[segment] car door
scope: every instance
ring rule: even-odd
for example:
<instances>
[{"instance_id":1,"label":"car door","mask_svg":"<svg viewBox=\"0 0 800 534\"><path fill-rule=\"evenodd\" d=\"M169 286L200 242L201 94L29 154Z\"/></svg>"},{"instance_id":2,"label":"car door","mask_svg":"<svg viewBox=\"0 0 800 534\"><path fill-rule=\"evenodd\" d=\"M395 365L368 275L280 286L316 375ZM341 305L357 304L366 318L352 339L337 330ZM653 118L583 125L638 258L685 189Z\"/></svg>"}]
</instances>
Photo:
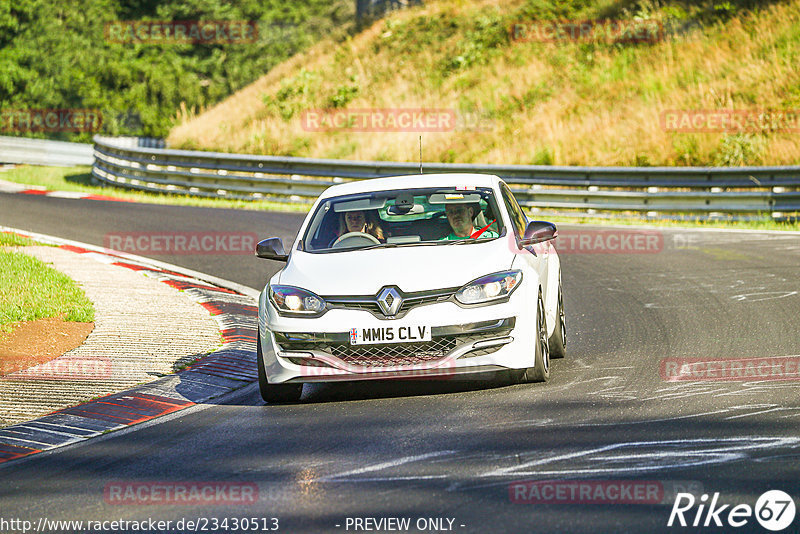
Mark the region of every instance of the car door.
<instances>
[{"instance_id":1,"label":"car door","mask_svg":"<svg viewBox=\"0 0 800 534\"><path fill-rule=\"evenodd\" d=\"M530 245L520 249L518 243L524 236L525 230L529 221L510 189L505 183L501 182L500 188L503 202L511 223L512 229L509 233L508 244L515 256L514 267L526 271L531 270L538 274L542 288L546 311L546 318L549 332L555 324L555 295L548 290L553 287L553 280L550 280L550 254L552 249L550 241L534 245ZM558 282L555 280L556 288Z\"/></svg>"}]
</instances>

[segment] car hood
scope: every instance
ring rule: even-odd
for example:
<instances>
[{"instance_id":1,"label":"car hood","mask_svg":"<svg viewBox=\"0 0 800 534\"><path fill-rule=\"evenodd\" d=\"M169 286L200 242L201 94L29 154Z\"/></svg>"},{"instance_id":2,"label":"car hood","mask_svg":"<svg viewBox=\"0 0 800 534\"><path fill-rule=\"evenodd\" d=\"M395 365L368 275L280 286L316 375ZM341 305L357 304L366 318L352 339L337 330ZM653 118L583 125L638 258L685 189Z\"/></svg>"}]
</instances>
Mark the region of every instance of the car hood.
<instances>
[{"instance_id":1,"label":"car hood","mask_svg":"<svg viewBox=\"0 0 800 534\"><path fill-rule=\"evenodd\" d=\"M320 295L373 295L386 285L397 285L401 291L412 292L461 286L481 276L510 268L513 258L505 239L501 238L484 243L457 245L416 246L331 253L314 254L294 250L287 266L280 274L279 283L305 288Z\"/></svg>"}]
</instances>

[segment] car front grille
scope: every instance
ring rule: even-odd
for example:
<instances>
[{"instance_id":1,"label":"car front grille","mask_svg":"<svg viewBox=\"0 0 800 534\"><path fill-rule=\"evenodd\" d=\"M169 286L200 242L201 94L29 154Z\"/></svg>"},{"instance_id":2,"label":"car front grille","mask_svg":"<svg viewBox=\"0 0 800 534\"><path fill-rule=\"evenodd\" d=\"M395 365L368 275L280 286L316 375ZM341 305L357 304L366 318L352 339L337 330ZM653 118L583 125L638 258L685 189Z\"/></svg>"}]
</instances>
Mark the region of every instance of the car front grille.
<instances>
[{"instance_id":1,"label":"car front grille","mask_svg":"<svg viewBox=\"0 0 800 534\"><path fill-rule=\"evenodd\" d=\"M316 350L333 356L350 365L368 368L380 367L410 366L423 364L440 360L457 347L467 343L471 343L486 338L483 336L442 336L433 339L429 342L355 346L345 343L322 343L318 344L310 343L285 342L280 344L281 351L292 351Z\"/></svg>"},{"instance_id":2,"label":"car front grille","mask_svg":"<svg viewBox=\"0 0 800 534\"><path fill-rule=\"evenodd\" d=\"M395 318L401 318L410 310L416 307L448 301L454 295L458 288L450 288L448 289L416 292L412 293L400 293L403 299L403 303L397 311ZM380 319L385 319L386 317L382 312L375 296L322 296L328 306L333 309L346 309L363 310L368 311Z\"/></svg>"},{"instance_id":3,"label":"car front grille","mask_svg":"<svg viewBox=\"0 0 800 534\"><path fill-rule=\"evenodd\" d=\"M333 357L351 366L366 368L399 367L413 366L435 362L444 358L453 351L475 342L507 336L514 327L514 318L498 321L488 321L483 325L471 325L475 331L462 333L451 333L462 327L442 327L433 329L434 334L429 342L366 345L350 345L348 334L276 334L276 340L281 351L297 353L307 351L319 352ZM477 349L464 355L468 357L487 354L499 349L500 346ZM300 359L292 354L291 360L296 363ZM436 335L438 329L442 334ZM492 328L485 327L488 323Z\"/></svg>"},{"instance_id":4,"label":"car front grille","mask_svg":"<svg viewBox=\"0 0 800 534\"><path fill-rule=\"evenodd\" d=\"M331 353L338 358L351 365L363 367L385 367L418 365L439 360L445 356L456 347L456 338L452 336L446 336L427 342L408 344L401 344L370 346L353 346L341 345L332 347Z\"/></svg>"}]
</instances>

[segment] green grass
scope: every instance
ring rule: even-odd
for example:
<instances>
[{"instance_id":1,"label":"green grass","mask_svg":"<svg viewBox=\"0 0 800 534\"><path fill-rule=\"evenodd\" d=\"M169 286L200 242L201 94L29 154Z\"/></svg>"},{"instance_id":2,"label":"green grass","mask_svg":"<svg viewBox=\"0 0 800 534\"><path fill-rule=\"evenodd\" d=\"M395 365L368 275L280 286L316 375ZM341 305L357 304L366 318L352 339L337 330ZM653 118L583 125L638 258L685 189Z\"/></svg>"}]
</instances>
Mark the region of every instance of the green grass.
<instances>
[{"instance_id":1,"label":"green grass","mask_svg":"<svg viewBox=\"0 0 800 534\"><path fill-rule=\"evenodd\" d=\"M306 212L310 207L266 200L258 201L206 198L178 195L159 194L132 190L117 187L94 185L91 174L91 166L61 167L20 166L0 174L0 180L41 187L55 191L74 191L107 196L139 202L171 205L246 209L293 212Z\"/></svg>"},{"instance_id":2,"label":"green grass","mask_svg":"<svg viewBox=\"0 0 800 534\"><path fill-rule=\"evenodd\" d=\"M83 292L73 280L34 257L15 251L0 250L0 333L10 332L12 323L62 316L65 321L78 322L94 322L94 307Z\"/></svg>"},{"instance_id":3,"label":"green grass","mask_svg":"<svg viewBox=\"0 0 800 534\"><path fill-rule=\"evenodd\" d=\"M13 233L7 232L0 232L0 247L10 246L14 247L23 246L28 246L38 244L34 241L30 239Z\"/></svg>"}]
</instances>

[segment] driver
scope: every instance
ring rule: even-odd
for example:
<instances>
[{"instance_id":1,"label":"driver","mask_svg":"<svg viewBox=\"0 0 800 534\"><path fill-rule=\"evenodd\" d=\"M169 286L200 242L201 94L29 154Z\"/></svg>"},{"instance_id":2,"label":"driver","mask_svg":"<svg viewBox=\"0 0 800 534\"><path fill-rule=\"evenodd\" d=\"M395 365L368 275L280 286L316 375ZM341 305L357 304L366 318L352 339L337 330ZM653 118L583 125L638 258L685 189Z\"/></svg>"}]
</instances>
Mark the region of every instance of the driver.
<instances>
[{"instance_id":1,"label":"driver","mask_svg":"<svg viewBox=\"0 0 800 534\"><path fill-rule=\"evenodd\" d=\"M442 240L459 240L471 238L486 237L498 237L498 234L488 229L490 225L483 228L475 228L474 221L480 212L480 205L476 203L449 203L445 205L445 212L452 231L449 235L445 236Z\"/></svg>"},{"instance_id":2,"label":"driver","mask_svg":"<svg viewBox=\"0 0 800 534\"><path fill-rule=\"evenodd\" d=\"M344 235L345 233L356 232L366 233L372 235L381 242L385 242L384 232L376 215L373 210L368 211L348 211L339 214L339 229L337 237Z\"/></svg>"}]
</instances>

